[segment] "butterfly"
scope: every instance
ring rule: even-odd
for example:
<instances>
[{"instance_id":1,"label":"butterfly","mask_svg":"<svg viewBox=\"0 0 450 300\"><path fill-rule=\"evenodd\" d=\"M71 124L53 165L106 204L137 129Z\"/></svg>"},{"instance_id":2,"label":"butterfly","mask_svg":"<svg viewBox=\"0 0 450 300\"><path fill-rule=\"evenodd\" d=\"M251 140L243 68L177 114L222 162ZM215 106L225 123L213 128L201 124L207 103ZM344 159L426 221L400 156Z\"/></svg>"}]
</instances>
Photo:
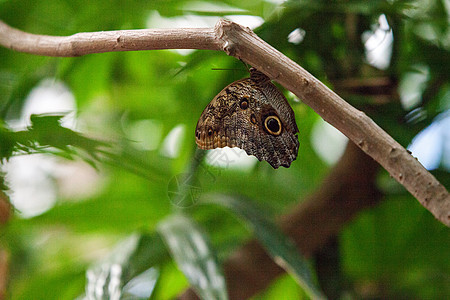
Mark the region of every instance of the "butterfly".
<instances>
[{"instance_id":1,"label":"butterfly","mask_svg":"<svg viewBox=\"0 0 450 300\"><path fill-rule=\"evenodd\" d=\"M249 155L253 155L260 161L265 160L276 170L279 166L288 167L298 156L299 143L297 135L298 131L293 111L283 94L279 90L271 81L269 77L254 68L250 68L250 77L238 80L230 84L220 91L206 107L198 120L195 133L196 143L200 149L211 149L227 147L237 147L243 149Z\"/></svg>"}]
</instances>

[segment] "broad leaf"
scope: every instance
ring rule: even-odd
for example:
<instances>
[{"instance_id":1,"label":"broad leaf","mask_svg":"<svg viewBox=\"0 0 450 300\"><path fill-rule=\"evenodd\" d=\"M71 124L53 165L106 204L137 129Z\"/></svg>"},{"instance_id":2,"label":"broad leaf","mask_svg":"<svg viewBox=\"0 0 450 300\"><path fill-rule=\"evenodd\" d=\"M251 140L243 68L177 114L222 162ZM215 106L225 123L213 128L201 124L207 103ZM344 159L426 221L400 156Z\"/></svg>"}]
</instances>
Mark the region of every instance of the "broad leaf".
<instances>
[{"instance_id":1,"label":"broad leaf","mask_svg":"<svg viewBox=\"0 0 450 300\"><path fill-rule=\"evenodd\" d=\"M249 200L242 197L234 197L218 194L215 194L203 197L201 203L211 203L223 206L231 210L250 227L261 244L278 265L279 265L296 278L300 285L304 288L311 298L316 299L323 299L325 298L317 288L313 282L311 270L306 259L302 257L298 250L290 239L280 231L276 225L272 222L257 208L250 204Z\"/></svg>"},{"instance_id":2,"label":"broad leaf","mask_svg":"<svg viewBox=\"0 0 450 300\"><path fill-rule=\"evenodd\" d=\"M219 299L221 300L228 299L224 276L220 265L218 264L215 253L213 252L208 239L198 226L193 221L182 215L174 215L162 222L159 227L159 232L163 235L164 239L179 267L188 279L190 283L202 299Z\"/></svg>"},{"instance_id":3,"label":"broad leaf","mask_svg":"<svg viewBox=\"0 0 450 300\"><path fill-rule=\"evenodd\" d=\"M97 263L86 272L87 281L86 286L86 299L120 299L125 298L142 299L146 299L150 297L157 281L159 276L158 266L168 259L168 254L163 244L158 235L149 235L145 234L141 235L136 234L131 236L118 245L112 253L105 259Z\"/></svg>"}]
</instances>

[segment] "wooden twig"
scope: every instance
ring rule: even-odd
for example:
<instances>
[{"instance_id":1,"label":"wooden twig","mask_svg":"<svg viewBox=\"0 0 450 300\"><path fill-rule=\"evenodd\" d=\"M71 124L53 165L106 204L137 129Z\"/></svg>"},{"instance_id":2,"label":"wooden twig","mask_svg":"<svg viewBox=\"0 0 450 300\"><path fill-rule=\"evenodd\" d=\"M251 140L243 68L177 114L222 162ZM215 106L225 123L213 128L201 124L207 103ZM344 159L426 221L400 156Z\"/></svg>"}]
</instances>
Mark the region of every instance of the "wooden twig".
<instances>
[{"instance_id":1,"label":"wooden twig","mask_svg":"<svg viewBox=\"0 0 450 300\"><path fill-rule=\"evenodd\" d=\"M73 57L96 53L127 51L171 49L189 49L222 50L221 46L222 42L216 38L214 30L210 28L176 29L156 29L126 30L76 33L70 36L54 36L30 34L11 27L0 20L0 45L16 51L45 56L62 57Z\"/></svg>"},{"instance_id":2,"label":"wooden twig","mask_svg":"<svg viewBox=\"0 0 450 300\"><path fill-rule=\"evenodd\" d=\"M34 54L50 56L78 56L92 53L164 49L195 49L224 50L227 54L238 58L260 70L292 92L318 113L326 121L342 132L365 152L380 164L441 222L450 227L450 195L444 186L398 143L366 115L349 104L301 67L261 39L249 29L225 20L219 20L214 29L159 29L131 30L85 33L79 33L66 37L35 35L12 28L0 21L0 44L14 50Z\"/></svg>"}]
</instances>

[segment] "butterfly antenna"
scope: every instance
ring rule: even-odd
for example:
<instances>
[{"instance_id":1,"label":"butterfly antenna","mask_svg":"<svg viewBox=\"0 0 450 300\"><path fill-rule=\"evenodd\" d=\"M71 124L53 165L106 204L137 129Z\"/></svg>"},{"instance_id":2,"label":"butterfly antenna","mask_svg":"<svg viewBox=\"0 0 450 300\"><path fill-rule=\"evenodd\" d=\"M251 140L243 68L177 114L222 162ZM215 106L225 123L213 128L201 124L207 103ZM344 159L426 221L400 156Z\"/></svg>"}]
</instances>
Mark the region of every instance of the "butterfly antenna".
<instances>
[{"instance_id":1,"label":"butterfly antenna","mask_svg":"<svg viewBox=\"0 0 450 300\"><path fill-rule=\"evenodd\" d=\"M243 71L242 69L234 68L211 68L211 70L222 70L222 71L226 70L239 71Z\"/></svg>"}]
</instances>

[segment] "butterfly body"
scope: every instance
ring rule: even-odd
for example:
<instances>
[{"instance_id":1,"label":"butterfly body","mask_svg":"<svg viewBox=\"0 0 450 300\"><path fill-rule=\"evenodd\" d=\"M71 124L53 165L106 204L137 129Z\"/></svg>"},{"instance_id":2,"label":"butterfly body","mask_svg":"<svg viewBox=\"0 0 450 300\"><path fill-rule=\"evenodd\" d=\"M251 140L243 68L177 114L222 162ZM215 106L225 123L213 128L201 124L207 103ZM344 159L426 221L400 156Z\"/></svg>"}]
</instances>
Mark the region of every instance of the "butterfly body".
<instances>
[{"instance_id":1,"label":"butterfly body","mask_svg":"<svg viewBox=\"0 0 450 300\"><path fill-rule=\"evenodd\" d=\"M204 110L197 124L196 133L196 143L200 149L210 149L226 147L237 147L245 150L248 155L254 155L260 160L266 160L273 168L277 168L281 165L287 168L297 156L299 144L296 134L298 130L295 120L294 112L281 92L273 85L268 77L255 69L250 69L251 76L234 82L225 87L208 105Z\"/></svg>"}]
</instances>

